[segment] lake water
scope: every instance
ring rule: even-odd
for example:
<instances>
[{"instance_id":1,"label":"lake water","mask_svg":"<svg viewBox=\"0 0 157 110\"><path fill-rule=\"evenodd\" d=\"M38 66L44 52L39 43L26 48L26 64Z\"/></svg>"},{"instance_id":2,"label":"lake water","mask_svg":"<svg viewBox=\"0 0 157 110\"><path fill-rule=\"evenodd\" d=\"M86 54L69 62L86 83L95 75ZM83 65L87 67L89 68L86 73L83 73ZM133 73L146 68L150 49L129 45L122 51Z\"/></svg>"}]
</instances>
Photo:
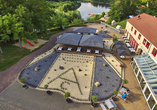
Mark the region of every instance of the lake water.
<instances>
[{"instance_id":1,"label":"lake water","mask_svg":"<svg viewBox=\"0 0 157 110\"><path fill-rule=\"evenodd\" d=\"M104 5L104 7L97 5L99 6L94 6L90 3L85 3L81 2L81 6L76 10L79 10L82 18L85 20L91 16L87 14L91 13L89 14L93 13L97 13L108 12L110 10L109 7L105 7Z\"/></svg>"}]
</instances>

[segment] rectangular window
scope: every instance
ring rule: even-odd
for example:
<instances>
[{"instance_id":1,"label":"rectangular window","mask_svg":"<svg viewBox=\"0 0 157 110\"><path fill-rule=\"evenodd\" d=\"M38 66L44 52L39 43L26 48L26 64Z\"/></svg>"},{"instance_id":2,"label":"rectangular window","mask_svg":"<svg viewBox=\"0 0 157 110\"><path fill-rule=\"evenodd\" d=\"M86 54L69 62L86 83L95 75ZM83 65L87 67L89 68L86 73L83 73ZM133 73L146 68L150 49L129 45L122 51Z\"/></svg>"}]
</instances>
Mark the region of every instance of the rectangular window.
<instances>
[{"instance_id":1,"label":"rectangular window","mask_svg":"<svg viewBox=\"0 0 157 110\"><path fill-rule=\"evenodd\" d=\"M143 42L144 46L146 43L146 39L144 39Z\"/></svg>"},{"instance_id":2,"label":"rectangular window","mask_svg":"<svg viewBox=\"0 0 157 110\"><path fill-rule=\"evenodd\" d=\"M133 27L132 26L131 31L133 31Z\"/></svg>"},{"instance_id":3,"label":"rectangular window","mask_svg":"<svg viewBox=\"0 0 157 110\"><path fill-rule=\"evenodd\" d=\"M134 34L135 36L137 31L135 29Z\"/></svg>"},{"instance_id":4,"label":"rectangular window","mask_svg":"<svg viewBox=\"0 0 157 110\"><path fill-rule=\"evenodd\" d=\"M154 48L152 52L152 54L155 58L157 50Z\"/></svg>"},{"instance_id":5,"label":"rectangular window","mask_svg":"<svg viewBox=\"0 0 157 110\"><path fill-rule=\"evenodd\" d=\"M124 32L127 33L127 30Z\"/></svg>"},{"instance_id":6,"label":"rectangular window","mask_svg":"<svg viewBox=\"0 0 157 110\"><path fill-rule=\"evenodd\" d=\"M141 35L141 34L139 34L138 38L140 41Z\"/></svg>"},{"instance_id":7,"label":"rectangular window","mask_svg":"<svg viewBox=\"0 0 157 110\"><path fill-rule=\"evenodd\" d=\"M150 44L151 43L147 42L146 47L148 49Z\"/></svg>"}]
</instances>

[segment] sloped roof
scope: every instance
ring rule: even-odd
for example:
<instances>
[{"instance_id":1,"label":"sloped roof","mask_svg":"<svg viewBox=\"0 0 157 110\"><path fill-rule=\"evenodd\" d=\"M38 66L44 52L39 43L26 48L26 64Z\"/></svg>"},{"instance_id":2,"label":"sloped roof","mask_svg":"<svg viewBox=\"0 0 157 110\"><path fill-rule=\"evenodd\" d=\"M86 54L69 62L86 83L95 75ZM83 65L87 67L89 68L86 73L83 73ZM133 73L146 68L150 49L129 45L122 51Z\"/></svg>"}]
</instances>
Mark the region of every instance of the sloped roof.
<instances>
[{"instance_id":1,"label":"sloped roof","mask_svg":"<svg viewBox=\"0 0 157 110\"><path fill-rule=\"evenodd\" d=\"M79 45L81 46L85 46L94 47L103 48L103 40L102 36L94 35L83 35L82 39L81 40Z\"/></svg>"},{"instance_id":2,"label":"sloped roof","mask_svg":"<svg viewBox=\"0 0 157 110\"><path fill-rule=\"evenodd\" d=\"M124 50L128 50L125 45L115 45L116 47L116 49Z\"/></svg>"},{"instance_id":3,"label":"sloped roof","mask_svg":"<svg viewBox=\"0 0 157 110\"><path fill-rule=\"evenodd\" d=\"M63 44L74 45L78 45L80 40L82 36L82 34L69 33L65 33L54 43Z\"/></svg>"},{"instance_id":4,"label":"sloped roof","mask_svg":"<svg viewBox=\"0 0 157 110\"><path fill-rule=\"evenodd\" d=\"M96 33L96 30L98 29L87 27L77 27L72 31L82 33Z\"/></svg>"},{"instance_id":5,"label":"sloped roof","mask_svg":"<svg viewBox=\"0 0 157 110\"><path fill-rule=\"evenodd\" d=\"M144 14L140 14L140 19L138 19L138 16L132 17L134 18L127 19L127 21L131 24L147 39L153 44L157 47L157 30L156 32L157 28L157 18L153 16L143 13Z\"/></svg>"},{"instance_id":6,"label":"sloped roof","mask_svg":"<svg viewBox=\"0 0 157 110\"><path fill-rule=\"evenodd\" d=\"M104 38L113 38L111 36L106 34L103 32L99 31L98 35L102 36Z\"/></svg>"}]
</instances>

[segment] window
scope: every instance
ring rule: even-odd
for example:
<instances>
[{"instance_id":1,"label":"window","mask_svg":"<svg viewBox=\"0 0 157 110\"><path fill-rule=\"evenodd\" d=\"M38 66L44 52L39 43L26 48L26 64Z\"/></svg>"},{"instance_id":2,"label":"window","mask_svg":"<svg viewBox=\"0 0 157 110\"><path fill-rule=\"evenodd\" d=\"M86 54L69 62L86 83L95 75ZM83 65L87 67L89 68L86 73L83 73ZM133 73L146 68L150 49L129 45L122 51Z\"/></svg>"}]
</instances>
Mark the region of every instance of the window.
<instances>
[{"instance_id":1,"label":"window","mask_svg":"<svg viewBox=\"0 0 157 110\"><path fill-rule=\"evenodd\" d=\"M143 42L144 46L146 43L146 39L144 39Z\"/></svg>"},{"instance_id":2,"label":"window","mask_svg":"<svg viewBox=\"0 0 157 110\"><path fill-rule=\"evenodd\" d=\"M151 43L147 42L146 47L148 49L150 44Z\"/></svg>"},{"instance_id":3,"label":"window","mask_svg":"<svg viewBox=\"0 0 157 110\"><path fill-rule=\"evenodd\" d=\"M141 34L139 34L138 38L140 41L141 35Z\"/></svg>"},{"instance_id":4,"label":"window","mask_svg":"<svg viewBox=\"0 0 157 110\"><path fill-rule=\"evenodd\" d=\"M127 33L127 30L124 32Z\"/></svg>"},{"instance_id":5,"label":"window","mask_svg":"<svg viewBox=\"0 0 157 110\"><path fill-rule=\"evenodd\" d=\"M134 34L135 36L137 31L135 29Z\"/></svg>"},{"instance_id":6,"label":"window","mask_svg":"<svg viewBox=\"0 0 157 110\"><path fill-rule=\"evenodd\" d=\"M152 52L152 54L155 58L157 50L154 48Z\"/></svg>"},{"instance_id":7,"label":"window","mask_svg":"<svg viewBox=\"0 0 157 110\"><path fill-rule=\"evenodd\" d=\"M131 31L133 31L133 27L132 26Z\"/></svg>"}]
</instances>

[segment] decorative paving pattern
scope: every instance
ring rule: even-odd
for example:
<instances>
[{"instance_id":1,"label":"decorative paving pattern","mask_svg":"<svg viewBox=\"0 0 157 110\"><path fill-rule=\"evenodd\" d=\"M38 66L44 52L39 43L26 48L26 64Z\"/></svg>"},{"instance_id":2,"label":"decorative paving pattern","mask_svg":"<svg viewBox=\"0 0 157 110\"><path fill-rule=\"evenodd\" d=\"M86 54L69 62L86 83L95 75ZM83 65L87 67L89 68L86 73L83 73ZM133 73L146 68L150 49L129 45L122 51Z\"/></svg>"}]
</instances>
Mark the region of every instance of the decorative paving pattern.
<instances>
[{"instance_id":1,"label":"decorative paving pattern","mask_svg":"<svg viewBox=\"0 0 157 110\"><path fill-rule=\"evenodd\" d=\"M48 89L53 90L58 90L63 92L70 92L72 98L73 97L75 99L85 101L89 101L90 99L90 92L92 84L93 74L94 56L82 55L75 54L61 53L57 60L55 60L55 62L51 67L43 79L38 86L39 88L43 88L44 90L44 85L48 84Z\"/></svg>"},{"instance_id":2,"label":"decorative paving pattern","mask_svg":"<svg viewBox=\"0 0 157 110\"><path fill-rule=\"evenodd\" d=\"M119 89L121 82L121 77L119 77L119 76L109 64L101 57L96 57L95 60L95 66L94 79L92 92L92 96L97 96L98 98L98 100L100 100L111 97L113 95L113 91ZM98 86L97 88L94 84L95 82L99 82L100 84L99 88ZM103 66L103 64L106 64L106 66Z\"/></svg>"},{"instance_id":3,"label":"decorative paving pattern","mask_svg":"<svg viewBox=\"0 0 157 110\"><path fill-rule=\"evenodd\" d=\"M60 53L55 53L53 54L42 60L41 60L38 62L34 64L29 67L25 68L21 73L20 78L25 78L25 84L26 82L29 86L30 85L34 87L37 87L40 82L46 73L47 71L50 67L54 61ZM37 71L33 70L37 67L40 69Z\"/></svg>"}]
</instances>

